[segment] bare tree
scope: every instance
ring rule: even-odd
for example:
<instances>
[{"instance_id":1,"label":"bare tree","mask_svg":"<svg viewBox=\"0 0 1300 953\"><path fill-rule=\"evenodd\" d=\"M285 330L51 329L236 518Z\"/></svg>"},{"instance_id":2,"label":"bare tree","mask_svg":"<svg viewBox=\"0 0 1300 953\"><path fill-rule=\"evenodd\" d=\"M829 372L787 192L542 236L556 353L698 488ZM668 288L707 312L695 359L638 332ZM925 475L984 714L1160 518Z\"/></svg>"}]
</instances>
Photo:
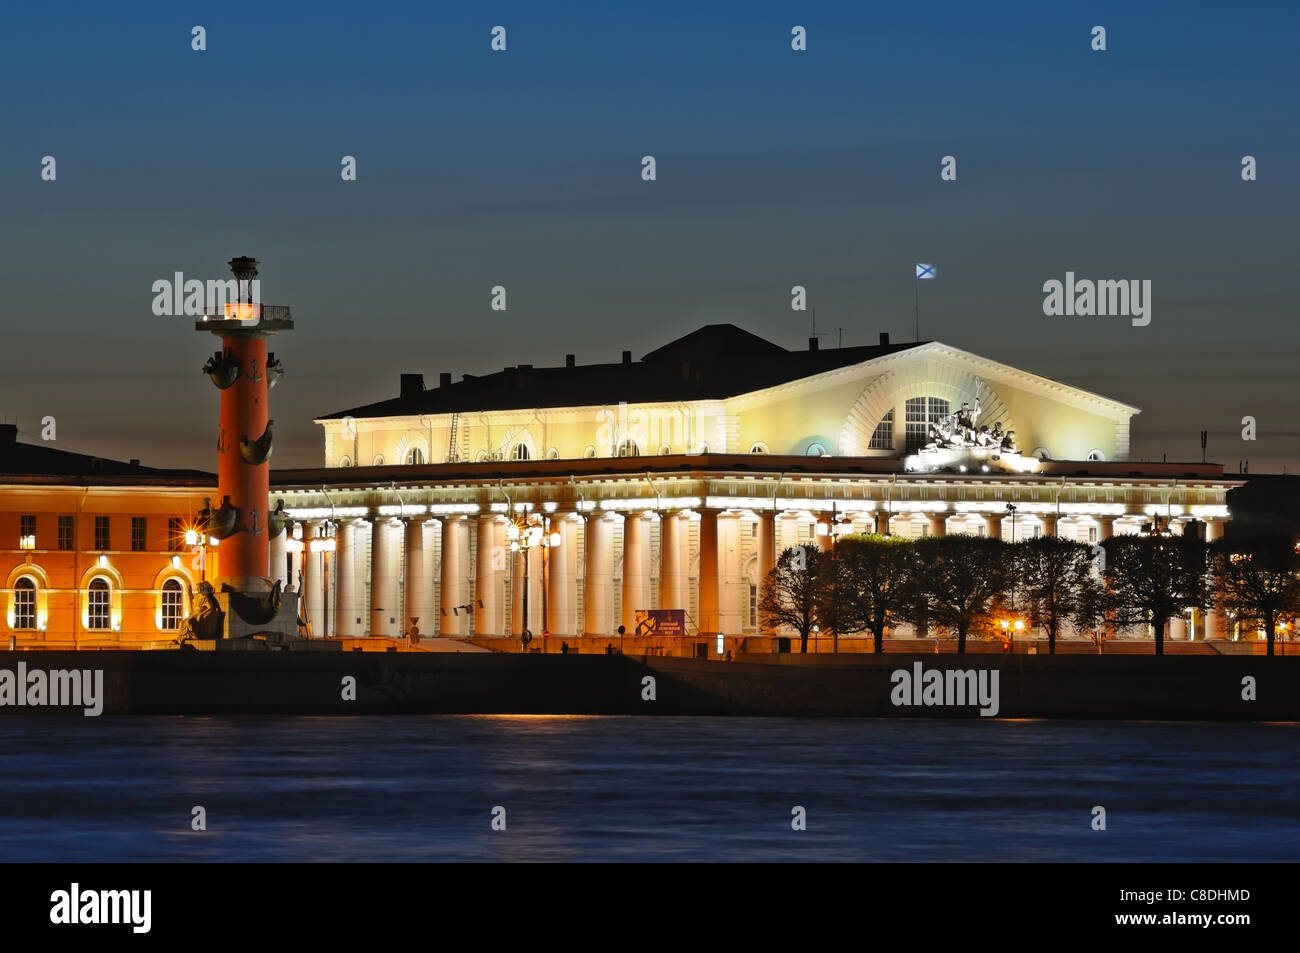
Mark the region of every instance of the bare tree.
<instances>
[{"instance_id":1,"label":"bare tree","mask_svg":"<svg viewBox=\"0 0 1300 953\"><path fill-rule=\"evenodd\" d=\"M1262 630L1266 633L1268 655L1274 655L1276 633L1283 623L1294 625L1300 614L1300 559L1289 540L1273 538L1243 540L1222 540L1214 546L1213 559L1216 580L1222 596L1224 608L1233 613L1243 626Z\"/></svg>"},{"instance_id":2,"label":"bare tree","mask_svg":"<svg viewBox=\"0 0 1300 953\"><path fill-rule=\"evenodd\" d=\"M1104 577L1111 594L1116 627L1149 624L1154 628L1156 655L1163 655L1166 630L1169 620L1182 614L1187 609L1206 605L1209 593L1207 586L1208 552L1205 542L1193 536L1153 535L1111 537L1103 543L1106 556Z\"/></svg>"},{"instance_id":3,"label":"bare tree","mask_svg":"<svg viewBox=\"0 0 1300 953\"><path fill-rule=\"evenodd\" d=\"M1044 536L1015 543L1010 552L1014 581L1014 609L1023 616L1030 626L1044 630L1048 637L1050 654L1054 654L1058 636L1063 625L1069 620L1084 629L1096 618L1101 606L1101 584L1095 573L1091 550L1088 546L1056 536Z\"/></svg>"},{"instance_id":4,"label":"bare tree","mask_svg":"<svg viewBox=\"0 0 1300 953\"><path fill-rule=\"evenodd\" d=\"M835 543L832 560L823 561L831 568L833 582L820 588L822 603L820 614L835 631L852 632L871 631L876 654L882 652L884 631L906 615L906 608L912 598L909 559L910 540L876 535L844 536Z\"/></svg>"},{"instance_id":5,"label":"bare tree","mask_svg":"<svg viewBox=\"0 0 1300 953\"><path fill-rule=\"evenodd\" d=\"M989 609L1008 587L1010 578L1008 546L999 540L982 537L958 535L943 537L928 537L912 542L909 564L912 586L919 597L908 610L919 627L922 617L958 634L958 653L964 653L967 635L987 619Z\"/></svg>"},{"instance_id":6,"label":"bare tree","mask_svg":"<svg viewBox=\"0 0 1300 953\"><path fill-rule=\"evenodd\" d=\"M822 565L826 557L815 545L804 545L790 548L781 553L774 567L763 582L759 607L770 626L787 626L799 632L802 654L807 652L809 634L818 620L817 609L818 591L825 578Z\"/></svg>"}]
</instances>

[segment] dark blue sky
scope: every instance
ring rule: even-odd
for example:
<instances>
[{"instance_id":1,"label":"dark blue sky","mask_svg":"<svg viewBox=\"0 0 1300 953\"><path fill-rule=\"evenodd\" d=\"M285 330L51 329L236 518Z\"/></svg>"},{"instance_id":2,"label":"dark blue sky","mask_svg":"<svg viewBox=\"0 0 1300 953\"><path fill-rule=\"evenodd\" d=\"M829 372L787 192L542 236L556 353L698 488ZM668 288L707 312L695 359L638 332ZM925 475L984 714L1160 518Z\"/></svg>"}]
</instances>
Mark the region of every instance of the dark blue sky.
<instances>
[{"instance_id":1,"label":"dark blue sky","mask_svg":"<svg viewBox=\"0 0 1300 953\"><path fill-rule=\"evenodd\" d=\"M217 341L150 311L152 281L175 273L217 279L234 254L261 258L264 301L293 305L298 330L274 343L289 372L274 394L278 465L319 463L322 443L311 417L394 395L400 371L482 373L513 364L616 360L624 348L639 355L704 323L732 321L789 347L806 347L810 316L789 311L789 287L805 284L827 345L912 335L912 263L935 262L940 278L922 286L922 335L1136 404L1133 456L1199 460L1198 430L1210 429L1210 458L1257 472L1300 467L1296 240L1300 13L1296 4L934 3L921 5L657 3L632 12L600 4L318 4L65 3L9 9L0 41L4 136L0 156L0 264L6 289L0 357L0 412L36 440L42 415L57 416L59 447L211 469L217 393L197 371ZM1153 323L1141 329L1120 318L1045 318L1041 284L1070 270L1082 277L1152 280ZM507 286L509 311L489 310L489 289ZM493 25L508 28L508 53L488 49ZM808 27L808 52L790 50L792 25ZM940 182L939 160L957 156L958 181ZM358 181L340 181L341 156L357 156ZM658 158L658 182L640 180L643 154ZM1241 441L1242 416L1258 418L1259 442ZM1258 157L1258 182L1240 180L1244 154ZM56 156L58 181L40 181L41 156ZM207 52L190 50L190 28L207 27ZM1089 49L1093 25L1107 27L1107 52Z\"/></svg>"}]
</instances>

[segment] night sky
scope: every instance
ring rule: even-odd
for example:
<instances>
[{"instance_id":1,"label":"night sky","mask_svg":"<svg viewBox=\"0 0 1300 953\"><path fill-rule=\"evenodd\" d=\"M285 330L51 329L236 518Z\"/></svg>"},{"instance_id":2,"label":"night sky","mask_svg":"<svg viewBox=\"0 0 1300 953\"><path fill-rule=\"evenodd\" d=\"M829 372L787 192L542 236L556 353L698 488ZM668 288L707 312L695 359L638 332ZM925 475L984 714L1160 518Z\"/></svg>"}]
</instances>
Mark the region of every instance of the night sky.
<instances>
[{"instance_id":1,"label":"night sky","mask_svg":"<svg viewBox=\"0 0 1300 953\"><path fill-rule=\"evenodd\" d=\"M57 417L58 448L214 470L217 392L198 369L219 343L185 318L153 316L151 283L173 275L224 279L231 256L260 258L264 302L292 305L298 329L271 342L288 370L273 396L278 466L320 464L323 443L312 417L396 395L399 372L485 373L511 364L616 361L624 348L638 356L705 323L733 322L788 347L807 347L811 316L790 311L790 286L804 284L826 346L912 338L914 261L935 263L939 280L921 284L921 335L1134 404L1133 458L1200 460L1199 430L1210 430L1209 455L1234 474L1245 457L1252 473L1300 469L1296 245L1300 5L1057 3L653 4L631 13L603 4L103 4L11 5L0 33L0 226L4 337L0 352L0 414L38 441L42 415ZM1070 270L1082 277L1152 280L1153 319L1044 317L1042 284ZM507 287L509 311L489 310L490 288ZM940 181L941 156L957 157L957 182ZM508 52L490 51L491 27L506 26ZM1242 442L1242 416L1258 418L1259 441ZM642 182L640 158L655 155L659 180ZM808 28L808 51L790 50L793 25ZM357 157L357 182L340 180L342 156ZM1257 157L1258 181L1241 180L1242 156ZM57 181L41 181L42 156L57 158ZM207 28L207 51L191 51L193 25ZM1107 51L1090 49L1093 25L1107 28Z\"/></svg>"}]
</instances>

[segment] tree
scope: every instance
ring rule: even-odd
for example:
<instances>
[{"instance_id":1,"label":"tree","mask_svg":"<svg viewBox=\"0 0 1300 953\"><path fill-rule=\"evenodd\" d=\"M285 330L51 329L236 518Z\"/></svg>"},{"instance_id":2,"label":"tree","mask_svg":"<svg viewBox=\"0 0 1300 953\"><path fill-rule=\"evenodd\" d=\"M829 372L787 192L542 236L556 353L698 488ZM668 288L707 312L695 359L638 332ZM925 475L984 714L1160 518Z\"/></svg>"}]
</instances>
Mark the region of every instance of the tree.
<instances>
[{"instance_id":1,"label":"tree","mask_svg":"<svg viewBox=\"0 0 1300 953\"><path fill-rule=\"evenodd\" d=\"M1030 626L1043 629L1048 637L1050 654L1054 654L1057 638L1064 623L1073 621L1080 629L1090 627L1100 613L1100 583L1094 571L1091 548L1086 545L1056 536L1042 536L1013 544L1011 554L1014 585L1014 609L1023 615Z\"/></svg>"},{"instance_id":2,"label":"tree","mask_svg":"<svg viewBox=\"0 0 1300 953\"><path fill-rule=\"evenodd\" d=\"M1165 632L1169 620L1180 615L1188 608L1203 607L1207 601L1208 552L1204 541L1192 536L1152 535L1112 537L1104 542L1105 558L1104 578L1111 593L1116 627L1149 624L1154 627L1156 655L1163 655Z\"/></svg>"},{"instance_id":3,"label":"tree","mask_svg":"<svg viewBox=\"0 0 1300 953\"><path fill-rule=\"evenodd\" d=\"M1224 608L1232 613L1244 627L1263 630L1266 635L1268 656L1274 654L1276 632L1284 622L1293 625L1300 616L1300 558L1288 539L1257 538L1246 540L1222 540L1214 546L1213 558L1215 579L1221 592Z\"/></svg>"},{"instance_id":4,"label":"tree","mask_svg":"<svg viewBox=\"0 0 1300 953\"><path fill-rule=\"evenodd\" d=\"M882 652L884 631L906 615L906 608L911 598L909 556L911 541L902 538L873 535L844 536L835 543L832 559L825 562L833 568L833 583L821 586L822 604L820 614L836 632L871 631L876 654Z\"/></svg>"},{"instance_id":5,"label":"tree","mask_svg":"<svg viewBox=\"0 0 1300 953\"><path fill-rule=\"evenodd\" d=\"M822 564L827 558L815 545L805 545L785 549L763 583L759 608L772 627L787 626L796 630L800 636L802 654L807 652L809 634L818 620L817 610L818 592L825 578Z\"/></svg>"},{"instance_id":6,"label":"tree","mask_svg":"<svg viewBox=\"0 0 1300 953\"><path fill-rule=\"evenodd\" d=\"M957 633L959 653L964 653L967 636L988 613L990 606L1007 588L1010 577L1007 555L1008 545L999 540L974 536L957 535L942 537L925 537L911 544L910 585L919 597L908 610L919 629L921 620L926 619Z\"/></svg>"}]
</instances>

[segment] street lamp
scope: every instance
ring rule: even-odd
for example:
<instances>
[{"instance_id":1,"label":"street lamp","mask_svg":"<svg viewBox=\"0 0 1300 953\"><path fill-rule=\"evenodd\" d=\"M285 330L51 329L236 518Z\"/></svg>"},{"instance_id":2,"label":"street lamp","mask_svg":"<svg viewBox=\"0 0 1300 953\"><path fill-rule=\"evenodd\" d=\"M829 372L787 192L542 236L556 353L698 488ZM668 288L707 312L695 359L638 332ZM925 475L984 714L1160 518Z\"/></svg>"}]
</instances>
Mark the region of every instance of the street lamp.
<instances>
[{"instance_id":1,"label":"street lamp","mask_svg":"<svg viewBox=\"0 0 1300 953\"><path fill-rule=\"evenodd\" d=\"M524 633L530 635L529 624L530 552L533 548L542 548L543 555L543 632L548 632L546 589L547 550L561 544L562 536L559 532L548 532L548 527L534 523L529 524L526 517L522 520L507 522L506 533L511 553L522 551L524 559L522 605L523 625Z\"/></svg>"},{"instance_id":2,"label":"street lamp","mask_svg":"<svg viewBox=\"0 0 1300 953\"><path fill-rule=\"evenodd\" d=\"M329 596L330 590L329 574L330 570L330 554L335 552L337 548L337 540L332 534L319 537L313 537L308 542L309 552L322 554L322 615L323 627L322 638L329 638L329 621L331 616ZM326 524L327 535L332 528L331 524Z\"/></svg>"}]
</instances>

